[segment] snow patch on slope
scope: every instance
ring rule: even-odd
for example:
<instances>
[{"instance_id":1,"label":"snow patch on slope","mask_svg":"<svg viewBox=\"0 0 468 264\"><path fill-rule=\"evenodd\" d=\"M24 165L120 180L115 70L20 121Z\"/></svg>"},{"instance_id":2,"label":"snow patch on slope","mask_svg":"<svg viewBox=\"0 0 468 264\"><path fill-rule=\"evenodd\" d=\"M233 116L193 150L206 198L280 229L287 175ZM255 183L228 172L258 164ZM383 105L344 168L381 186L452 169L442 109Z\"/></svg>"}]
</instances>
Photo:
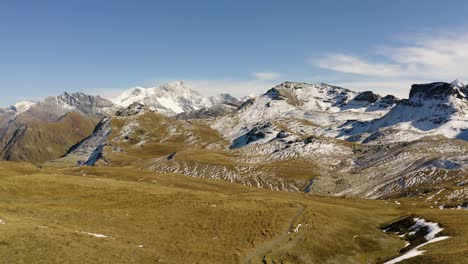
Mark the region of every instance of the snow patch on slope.
<instances>
[{"instance_id":1,"label":"snow patch on slope","mask_svg":"<svg viewBox=\"0 0 468 264\"><path fill-rule=\"evenodd\" d=\"M409 234L409 235L414 234L420 230L425 229L427 233L424 237L426 242L413 248L402 255L398 257L384 263L385 264L393 264L398 263L404 260L418 256L423 254L427 251L423 250L418 250L421 248L429 244L444 240L449 238L448 236L436 237L443 229L437 223L429 222L423 219L418 218L414 218L415 224L408 229L409 233L401 235L399 236L404 237Z\"/></svg>"}]
</instances>

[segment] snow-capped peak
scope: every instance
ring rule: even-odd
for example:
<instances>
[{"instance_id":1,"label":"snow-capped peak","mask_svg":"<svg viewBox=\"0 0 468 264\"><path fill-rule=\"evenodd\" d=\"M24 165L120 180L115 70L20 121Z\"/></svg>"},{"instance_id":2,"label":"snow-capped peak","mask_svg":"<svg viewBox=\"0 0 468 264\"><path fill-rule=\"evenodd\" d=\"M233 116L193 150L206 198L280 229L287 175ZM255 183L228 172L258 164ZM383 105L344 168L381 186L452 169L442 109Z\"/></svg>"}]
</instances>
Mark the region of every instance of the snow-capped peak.
<instances>
[{"instance_id":1,"label":"snow-capped peak","mask_svg":"<svg viewBox=\"0 0 468 264\"><path fill-rule=\"evenodd\" d=\"M118 105L126 107L134 103L140 103L153 110L165 115L172 116L184 112L188 112L204 108L208 108L218 103L226 103L226 101L231 101L232 99L229 95L225 95L209 98L202 96L202 95L186 86L184 82L180 81L174 81L155 87L145 88L137 87L124 92L119 96L111 100Z\"/></svg>"},{"instance_id":2,"label":"snow-capped peak","mask_svg":"<svg viewBox=\"0 0 468 264\"><path fill-rule=\"evenodd\" d=\"M23 101L18 102L12 106L11 105L10 109L15 111L18 113L20 113L28 111L31 107L35 105L37 103L27 100Z\"/></svg>"},{"instance_id":3,"label":"snow-capped peak","mask_svg":"<svg viewBox=\"0 0 468 264\"><path fill-rule=\"evenodd\" d=\"M450 83L456 87L460 88L464 88L466 86L463 82L458 79L456 79Z\"/></svg>"},{"instance_id":4,"label":"snow-capped peak","mask_svg":"<svg viewBox=\"0 0 468 264\"><path fill-rule=\"evenodd\" d=\"M128 90L122 93L122 94L115 98L111 99L112 102L123 107L127 107L133 103L137 102L148 96L150 90L142 87L136 87Z\"/></svg>"}]
</instances>

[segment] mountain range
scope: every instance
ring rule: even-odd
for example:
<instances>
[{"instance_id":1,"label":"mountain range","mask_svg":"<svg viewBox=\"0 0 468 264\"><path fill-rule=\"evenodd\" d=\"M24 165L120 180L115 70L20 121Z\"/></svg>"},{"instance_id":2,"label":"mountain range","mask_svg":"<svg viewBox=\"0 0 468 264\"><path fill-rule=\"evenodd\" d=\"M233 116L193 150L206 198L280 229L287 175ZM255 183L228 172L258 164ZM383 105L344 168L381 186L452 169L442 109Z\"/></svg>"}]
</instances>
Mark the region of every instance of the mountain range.
<instances>
[{"instance_id":1,"label":"mountain range","mask_svg":"<svg viewBox=\"0 0 468 264\"><path fill-rule=\"evenodd\" d=\"M378 198L416 196L442 190L438 195L454 201L462 202L468 198L467 180L468 154L468 88L459 81L412 85L408 99L399 99L391 95L379 95L370 91L358 92L324 83L312 84L297 82L284 82L268 90L262 95L239 100L227 94L206 97L188 87L182 82L173 82L150 88L132 88L114 99L77 93L70 93L49 97L39 102L20 102L6 109L0 109L0 159L53 164L71 164L81 166L134 166L147 170L165 173L177 173L193 177L220 179L262 188L300 192Z\"/></svg>"}]
</instances>

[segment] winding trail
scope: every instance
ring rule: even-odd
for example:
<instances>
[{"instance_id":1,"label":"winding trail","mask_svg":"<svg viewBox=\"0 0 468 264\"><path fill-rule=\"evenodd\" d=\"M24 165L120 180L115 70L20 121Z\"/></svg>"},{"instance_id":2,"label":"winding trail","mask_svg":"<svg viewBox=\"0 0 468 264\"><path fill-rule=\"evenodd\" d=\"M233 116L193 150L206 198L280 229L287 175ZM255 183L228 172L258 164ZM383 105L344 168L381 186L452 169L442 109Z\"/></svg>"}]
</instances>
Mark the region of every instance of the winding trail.
<instances>
[{"instance_id":1,"label":"winding trail","mask_svg":"<svg viewBox=\"0 0 468 264\"><path fill-rule=\"evenodd\" d=\"M266 241L263 243L257 246L245 254L242 259L242 263L246 264L255 263L259 262L253 262L254 260L258 260L262 261L267 254L268 253L290 242L290 237L291 239L292 234L296 228L294 224L298 218L302 216L302 214L309 208L302 204L301 207L298 211L293 217L290 221L287 229L283 230L283 232L279 235L270 240Z\"/></svg>"}]
</instances>

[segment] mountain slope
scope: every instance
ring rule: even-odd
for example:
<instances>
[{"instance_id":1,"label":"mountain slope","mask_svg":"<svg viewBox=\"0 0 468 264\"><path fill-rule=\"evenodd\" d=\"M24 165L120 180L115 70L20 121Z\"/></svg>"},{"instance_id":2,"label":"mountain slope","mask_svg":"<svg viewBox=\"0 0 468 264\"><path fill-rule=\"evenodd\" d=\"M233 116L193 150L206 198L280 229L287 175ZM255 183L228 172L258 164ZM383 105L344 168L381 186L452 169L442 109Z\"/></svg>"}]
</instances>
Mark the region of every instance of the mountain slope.
<instances>
[{"instance_id":1,"label":"mountain slope","mask_svg":"<svg viewBox=\"0 0 468 264\"><path fill-rule=\"evenodd\" d=\"M65 115L58 120L45 122L29 116L19 116L12 122L0 129L0 160L24 161L36 163L55 159L65 154L70 147L91 133L99 120L98 118L85 116L79 113L72 112Z\"/></svg>"}]
</instances>

